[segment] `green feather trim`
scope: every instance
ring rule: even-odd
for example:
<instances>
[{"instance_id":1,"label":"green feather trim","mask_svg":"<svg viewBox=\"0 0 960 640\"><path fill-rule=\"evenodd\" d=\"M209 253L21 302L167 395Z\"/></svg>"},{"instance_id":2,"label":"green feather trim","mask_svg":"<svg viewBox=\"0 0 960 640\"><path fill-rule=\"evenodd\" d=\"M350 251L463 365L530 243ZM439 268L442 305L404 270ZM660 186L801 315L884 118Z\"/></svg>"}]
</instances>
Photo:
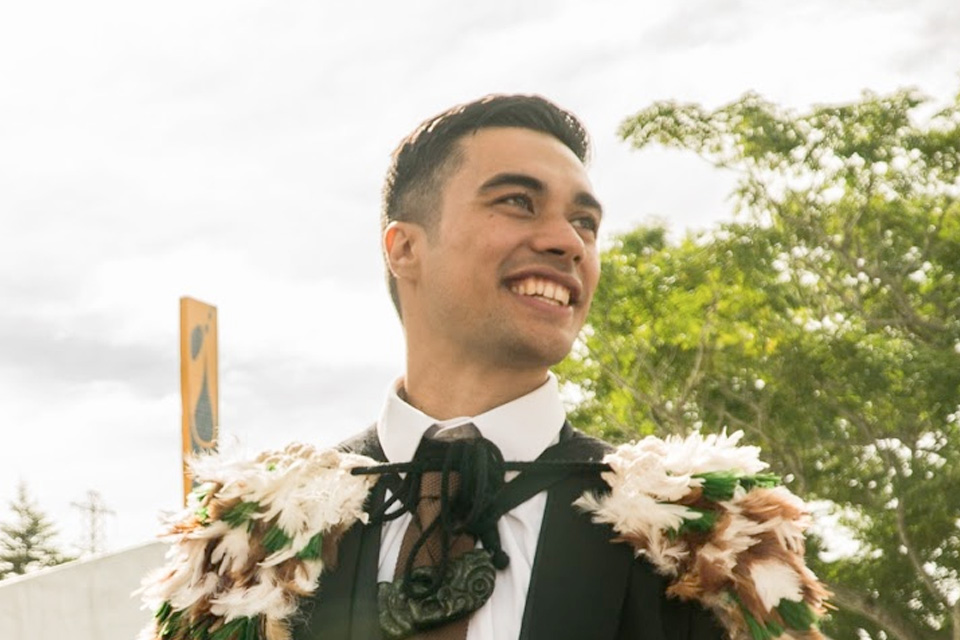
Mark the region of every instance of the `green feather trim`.
<instances>
[{"instance_id":1,"label":"green feather trim","mask_svg":"<svg viewBox=\"0 0 960 640\"><path fill-rule=\"evenodd\" d=\"M712 501L717 502L728 500L732 498L736 489L739 485L740 477L733 472L723 471L725 472L712 472L700 474L693 476L703 481L701 487L704 497Z\"/></svg>"},{"instance_id":2,"label":"green feather trim","mask_svg":"<svg viewBox=\"0 0 960 640\"><path fill-rule=\"evenodd\" d=\"M227 523L231 528L235 528L248 521L257 511L260 507L259 502L245 501L237 504L230 509L224 512L221 516L221 520Z\"/></svg>"},{"instance_id":3,"label":"green feather trim","mask_svg":"<svg viewBox=\"0 0 960 640\"><path fill-rule=\"evenodd\" d=\"M766 628L773 638L779 638L785 631L784 627L775 621L771 620L766 622Z\"/></svg>"},{"instance_id":4,"label":"green feather trim","mask_svg":"<svg viewBox=\"0 0 960 640\"><path fill-rule=\"evenodd\" d=\"M686 519L678 529L672 531L673 536L677 536L692 532L703 533L712 530L716 522L717 514L713 511L689 507L690 510L700 514L700 518L694 518Z\"/></svg>"},{"instance_id":5,"label":"green feather trim","mask_svg":"<svg viewBox=\"0 0 960 640\"><path fill-rule=\"evenodd\" d=\"M811 607L806 602L783 599L779 603L776 608L785 622L790 628L798 630L808 630L816 624L818 617Z\"/></svg>"},{"instance_id":6,"label":"green feather trim","mask_svg":"<svg viewBox=\"0 0 960 640\"><path fill-rule=\"evenodd\" d=\"M259 617L244 617L232 620L213 632L209 634L209 640L256 640L259 627Z\"/></svg>"},{"instance_id":7,"label":"green feather trim","mask_svg":"<svg viewBox=\"0 0 960 640\"><path fill-rule=\"evenodd\" d=\"M258 616L256 624L248 624L244 638L244 640L258 640L260 636L259 631L261 626L260 623L260 617Z\"/></svg>"},{"instance_id":8,"label":"green feather trim","mask_svg":"<svg viewBox=\"0 0 960 640\"><path fill-rule=\"evenodd\" d=\"M207 640L209 627L212 625L215 619L208 615L193 624L190 628L187 635L190 640Z\"/></svg>"},{"instance_id":9,"label":"green feather trim","mask_svg":"<svg viewBox=\"0 0 960 640\"><path fill-rule=\"evenodd\" d=\"M748 491L754 488L771 488L780 485L780 478L775 474L740 475L739 473L730 471L720 471L693 475L702 481L701 489L705 498L715 502L719 502L732 499L738 486Z\"/></svg>"},{"instance_id":10,"label":"green feather trim","mask_svg":"<svg viewBox=\"0 0 960 640\"><path fill-rule=\"evenodd\" d=\"M745 611L744 610L743 614L752 640L771 640L771 637L766 630L752 615Z\"/></svg>"},{"instance_id":11,"label":"green feather trim","mask_svg":"<svg viewBox=\"0 0 960 640\"><path fill-rule=\"evenodd\" d=\"M757 488L773 488L781 485L782 481L778 475L773 473L761 473L740 478L740 485L747 491Z\"/></svg>"},{"instance_id":12,"label":"green feather trim","mask_svg":"<svg viewBox=\"0 0 960 640\"><path fill-rule=\"evenodd\" d=\"M288 546L292 540L290 536L285 532L278 525L274 524L265 534L262 541L264 548L272 553L280 550Z\"/></svg>"},{"instance_id":13,"label":"green feather trim","mask_svg":"<svg viewBox=\"0 0 960 640\"><path fill-rule=\"evenodd\" d=\"M178 636L181 628L184 615L184 611L172 610L166 618L159 626L161 638L166 639L174 638Z\"/></svg>"},{"instance_id":14,"label":"green feather trim","mask_svg":"<svg viewBox=\"0 0 960 640\"><path fill-rule=\"evenodd\" d=\"M163 623L168 617L172 611L172 606L168 601L164 601L155 613L155 617L159 623Z\"/></svg>"},{"instance_id":15,"label":"green feather trim","mask_svg":"<svg viewBox=\"0 0 960 640\"><path fill-rule=\"evenodd\" d=\"M304 560L314 560L320 558L322 547L323 536L320 532L312 537L304 547L297 553L297 557Z\"/></svg>"},{"instance_id":16,"label":"green feather trim","mask_svg":"<svg viewBox=\"0 0 960 640\"><path fill-rule=\"evenodd\" d=\"M753 640L774 640L782 635L784 631L783 627L774 621L767 621L765 624L759 621L745 609L741 606L741 610L751 636Z\"/></svg>"},{"instance_id":17,"label":"green feather trim","mask_svg":"<svg viewBox=\"0 0 960 640\"><path fill-rule=\"evenodd\" d=\"M736 602L747 625L752 640L775 640L781 637L787 629L775 620L759 620L751 614L736 594L728 591L732 599ZM813 620L817 620L814 612L804 603L798 603L782 599L777 608L782 616L784 612L780 609L786 601L793 605L799 605L807 608L809 615L813 616ZM787 616L783 616L788 627L795 629L804 629L809 627L797 627L792 625L787 618Z\"/></svg>"}]
</instances>

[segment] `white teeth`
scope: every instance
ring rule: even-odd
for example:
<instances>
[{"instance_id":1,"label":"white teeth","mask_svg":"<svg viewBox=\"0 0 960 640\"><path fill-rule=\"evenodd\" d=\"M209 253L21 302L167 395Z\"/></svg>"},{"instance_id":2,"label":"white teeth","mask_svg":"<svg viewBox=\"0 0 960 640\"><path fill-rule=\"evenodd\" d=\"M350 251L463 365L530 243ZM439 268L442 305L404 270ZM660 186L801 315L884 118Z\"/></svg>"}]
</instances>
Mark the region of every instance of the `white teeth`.
<instances>
[{"instance_id":1,"label":"white teeth","mask_svg":"<svg viewBox=\"0 0 960 640\"><path fill-rule=\"evenodd\" d=\"M561 306L565 306L569 303L570 297L570 290L564 286L558 283L538 277L528 277L521 281L513 283L510 290L518 295L535 296L544 300Z\"/></svg>"}]
</instances>

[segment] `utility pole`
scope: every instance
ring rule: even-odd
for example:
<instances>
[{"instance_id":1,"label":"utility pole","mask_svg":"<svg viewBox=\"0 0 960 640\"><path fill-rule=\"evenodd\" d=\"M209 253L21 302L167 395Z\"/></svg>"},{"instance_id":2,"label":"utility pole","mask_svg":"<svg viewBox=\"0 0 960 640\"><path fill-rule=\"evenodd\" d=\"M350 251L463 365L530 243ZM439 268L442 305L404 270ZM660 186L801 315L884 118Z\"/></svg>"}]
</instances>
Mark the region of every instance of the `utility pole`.
<instances>
[{"instance_id":1,"label":"utility pole","mask_svg":"<svg viewBox=\"0 0 960 640\"><path fill-rule=\"evenodd\" d=\"M92 490L88 490L86 502L72 502L71 505L81 511L85 527L84 541L79 547L82 555L93 555L104 550L105 535L103 525L104 515L117 515L114 511L106 507L99 492Z\"/></svg>"}]
</instances>

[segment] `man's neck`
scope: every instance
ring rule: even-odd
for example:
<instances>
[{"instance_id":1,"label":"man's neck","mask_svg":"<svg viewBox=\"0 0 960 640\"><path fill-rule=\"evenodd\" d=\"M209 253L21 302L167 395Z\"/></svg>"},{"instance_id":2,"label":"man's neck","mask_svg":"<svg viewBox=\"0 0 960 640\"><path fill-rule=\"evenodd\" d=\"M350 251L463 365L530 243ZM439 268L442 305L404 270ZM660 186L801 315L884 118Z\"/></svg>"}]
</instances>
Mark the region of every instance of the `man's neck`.
<instances>
[{"instance_id":1,"label":"man's neck","mask_svg":"<svg viewBox=\"0 0 960 640\"><path fill-rule=\"evenodd\" d=\"M459 365L452 371L436 366L416 366L408 361L403 390L406 402L439 421L462 416L476 416L522 396L540 387L547 379L548 370L485 370L479 366L466 367Z\"/></svg>"}]
</instances>

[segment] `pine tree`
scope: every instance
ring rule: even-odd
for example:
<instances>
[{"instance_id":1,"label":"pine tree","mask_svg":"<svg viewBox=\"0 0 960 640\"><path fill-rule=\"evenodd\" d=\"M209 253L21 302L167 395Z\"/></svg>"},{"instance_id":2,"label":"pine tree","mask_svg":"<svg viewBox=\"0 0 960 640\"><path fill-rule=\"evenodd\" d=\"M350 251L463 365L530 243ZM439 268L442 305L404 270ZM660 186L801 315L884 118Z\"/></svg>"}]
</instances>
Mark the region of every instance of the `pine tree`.
<instances>
[{"instance_id":1,"label":"pine tree","mask_svg":"<svg viewBox=\"0 0 960 640\"><path fill-rule=\"evenodd\" d=\"M29 496L25 482L21 482L18 486L16 498L9 503L13 516L12 521L0 523L0 579L23 574L45 567L57 565L71 559L60 552L52 542L57 533L53 524Z\"/></svg>"}]
</instances>

